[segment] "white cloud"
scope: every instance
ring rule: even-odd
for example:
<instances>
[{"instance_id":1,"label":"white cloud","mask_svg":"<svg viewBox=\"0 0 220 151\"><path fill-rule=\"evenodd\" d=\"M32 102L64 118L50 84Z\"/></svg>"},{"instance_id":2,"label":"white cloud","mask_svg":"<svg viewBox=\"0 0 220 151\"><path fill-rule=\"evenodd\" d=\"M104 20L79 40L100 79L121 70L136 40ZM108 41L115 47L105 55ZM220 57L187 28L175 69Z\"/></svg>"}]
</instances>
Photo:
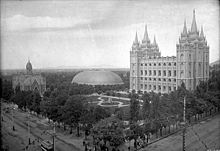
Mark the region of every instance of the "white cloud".
<instances>
[{"instance_id":1,"label":"white cloud","mask_svg":"<svg viewBox=\"0 0 220 151\"><path fill-rule=\"evenodd\" d=\"M3 29L11 31L17 31L30 29L41 28L66 28L73 27L76 25L81 24L85 24L90 22L90 20L83 18L79 17L64 17L60 18L58 17L56 18L47 16L43 17L29 17L22 15L18 14L20 15L15 15L9 18L4 18L2 19L3 25Z\"/></svg>"}]
</instances>

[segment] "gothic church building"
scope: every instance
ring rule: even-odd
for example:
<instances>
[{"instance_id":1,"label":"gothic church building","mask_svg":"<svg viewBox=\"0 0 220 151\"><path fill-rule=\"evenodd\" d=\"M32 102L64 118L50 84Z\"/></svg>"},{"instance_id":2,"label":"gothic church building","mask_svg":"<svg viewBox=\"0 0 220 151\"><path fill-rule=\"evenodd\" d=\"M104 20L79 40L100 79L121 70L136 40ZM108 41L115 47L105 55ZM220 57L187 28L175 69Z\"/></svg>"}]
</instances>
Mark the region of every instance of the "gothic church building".
<instances>
[{"instance_id":1,"label":"gothic church building","mask_svg":"<svg viewBox=\"0 0 220 151\"><path fill-rule=\"evenodd\" d=\"M179 42L176 46L176 56L162 57L157 43L155 37L153 43L150 40L148 36L147 26L145 26L145 31L144 36L142 42L138 42L137 32L130 53L130 90L142 91L142 93L147 92L153 91L157 93L168 93L177 89L177 87L181 85L182 82L184 82L187 89L190 90L194 90L200 81L204 81L208 80L209 76L209 47L206 40L202 26L200 33L197 27L195 15L195 9L193 12L193 18L191 28L187 30L186 23L184 21L184 27L179 39Z\"/></svg>"},{"instance_id":2,"label":"gothic church building","mask_svg":"<svg viewBox=\"0 0 220 151\"><path fill-rule=\"evenodd\" d=\"M32 69L32 65L30 61L30 59L26 65L26 73L22 73L14 75L13 76L12 82L12 86L15 92L16 87L19 87L21 91L35 91L39 92L39 93L42 97L43 95L46 90L46 79L41 74L33 73Z\"/></svg>"}]
</instances>

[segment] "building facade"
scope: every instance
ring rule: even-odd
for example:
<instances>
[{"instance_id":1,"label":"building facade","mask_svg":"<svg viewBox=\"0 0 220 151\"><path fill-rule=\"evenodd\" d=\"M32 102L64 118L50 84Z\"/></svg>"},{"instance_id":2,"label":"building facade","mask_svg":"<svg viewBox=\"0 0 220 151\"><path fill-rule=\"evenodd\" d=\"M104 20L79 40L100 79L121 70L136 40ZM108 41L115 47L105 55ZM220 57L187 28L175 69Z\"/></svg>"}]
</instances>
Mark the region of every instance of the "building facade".
<instances>
[{"instance_id":1,"label":"building facade","mask_svg":"<svg viewBox=\"0 0 220 151\"><path fill-rule=\"evenodd\" d=\"M179 42L176 46L176 56L162 57L159 48L154 35L154 40L152 44L148 36L147 26L145 26L145 31L144 36L142 42L138 42L138 37L136 32L135 38L130 53L130 90L134 90L144 92L148 92L153 91L157 93L168 93L177 89L177 87L181 85L182 82L184 82L188 90L194 90L200 81L204 81L208 80L209 76L209 47L203 32L203 28L202 27L200 33L197 28L195 16L195 11L193 11L193 17L191 29L187 31L186 22L184 22L184 27L179 39Z\"/></svg>"},{"instance_id":2,"label":"building facade","mask_svg":"<svg viewBox=\"0 0 220 151\"><path fill-rule=\"evenodd\" d=\"M16 87L19 87L21 91L35 91L39 92L39 93L42 97L43 95L46 90L46 79L40 74L33 73L32 69L32 65L29 60L28 63L26 65L26 73L22 73L14 75L13 74L12 82L12 86L15 91Z\"/></svg>"}]
</instances>

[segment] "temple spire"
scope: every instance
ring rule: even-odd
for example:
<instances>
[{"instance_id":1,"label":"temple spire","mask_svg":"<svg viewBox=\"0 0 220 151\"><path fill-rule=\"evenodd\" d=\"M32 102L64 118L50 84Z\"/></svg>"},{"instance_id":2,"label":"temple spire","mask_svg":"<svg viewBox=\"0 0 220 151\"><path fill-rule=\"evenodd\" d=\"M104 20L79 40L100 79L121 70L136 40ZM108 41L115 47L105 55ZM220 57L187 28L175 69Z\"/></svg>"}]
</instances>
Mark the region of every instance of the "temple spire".
<instances>
[{"instance_id":1,"label":"temple spire","mask_svg":"<svg viewBox=\"0 0 220 151\"><path fill-rule=\"evenodd\" d=\"M196 33L197 32L197 28L195 16L195 8L193 11L193 18L191 27L191 31L192 33Z\"/></svg>"},{"instance_id":2,"label":"temple spire","mask_svg":"<svg viewBox=\"0 0 220 151\"><path fill-rule=\"evenodd\" d=\"M203 26L201 26L201 30L200 37L204 37Z\"/></svg>"},{"instance_id":3,"label":"temple spire","mask_svg":"<svg viewBox=\"0 0 220 151\"><path fill-rule=\"evenodd\" d=\"M145 31L143 41L142 39L143 42L150 41L149 37L148 36L147 25L145 25Z\"/></svg>"},{"instance_id":4,"label":"temple spire","mask_svg":"<svg viewBox=\"0 0 220 151\"><path fill-rule=\"evenodd\" d=\"M186 20L184 20L184 21L183 34L186 35L187 33Z\"/></svg>"},{"instance_id":5,"label":"temple spire","mask_svg":"<svg viewBox=\"0 0 220 151\"><path fill-rule=\"evenodd\" d=\"M134 44L138 44L138 39L137 32L136 30L135 41L134 39Z\"/></svg>"},{"instance_id":6,"label":"temple spire","mask_svg":"<svg viewBox=\"0 0 220 151\"><path fill-rule=\"evenodd\" d=\"M154 40L153 44L156 46L157 45L155 35L154 36Z\"/></svg>"}]
</instances>

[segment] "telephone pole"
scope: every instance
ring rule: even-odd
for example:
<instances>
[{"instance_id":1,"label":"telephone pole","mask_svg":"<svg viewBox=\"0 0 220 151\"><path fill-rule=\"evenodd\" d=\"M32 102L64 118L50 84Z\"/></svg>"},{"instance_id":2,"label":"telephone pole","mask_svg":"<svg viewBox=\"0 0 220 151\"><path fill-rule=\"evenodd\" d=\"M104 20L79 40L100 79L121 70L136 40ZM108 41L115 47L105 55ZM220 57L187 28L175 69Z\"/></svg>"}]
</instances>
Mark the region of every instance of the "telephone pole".
<instances>
[{"instance_id":1,"label":"telephone pole","mask_svg":"<svg viewBox=\"0 0 220 151\"><path fill-rule=\"evenodd\" d=\"M183 115L183 151L185 151L185 136L186 126L185 113L185 107L186 101L186 97L184 97L184 102Z\"/></svg>"},{"instance_id":2,"label":"telephone pole","mask_svg":"<svg viewBox=\"0 0 220 151\"><path fill-rule=\"evenodd\" d=\"M30 120L29 122L30 118L30 114L28 110L28 135L29 141L28 141L30 146L31 143L30 136Z\"/></svg>"},{"instance_id":3,"label":"telephone pole","mask_svg":"<svg viewBox=\"0 0 220 151\"><path fill-rule=\"evenodd\" d=\"M12 130L15 131L14 122L14 105L12 108Z\"/></svg>"},{"instance_id":4,"label":"telephone pole","mask_svg":"<svg viewBox=\"0 0 220 151\"><path fill-rule=\"evenodd\" d=\"M55 133L56 135L55 128L55 122L54 124L53 133L52 138L53 136L53 151L55 151Z\"/></svg>"}]
</instances>

